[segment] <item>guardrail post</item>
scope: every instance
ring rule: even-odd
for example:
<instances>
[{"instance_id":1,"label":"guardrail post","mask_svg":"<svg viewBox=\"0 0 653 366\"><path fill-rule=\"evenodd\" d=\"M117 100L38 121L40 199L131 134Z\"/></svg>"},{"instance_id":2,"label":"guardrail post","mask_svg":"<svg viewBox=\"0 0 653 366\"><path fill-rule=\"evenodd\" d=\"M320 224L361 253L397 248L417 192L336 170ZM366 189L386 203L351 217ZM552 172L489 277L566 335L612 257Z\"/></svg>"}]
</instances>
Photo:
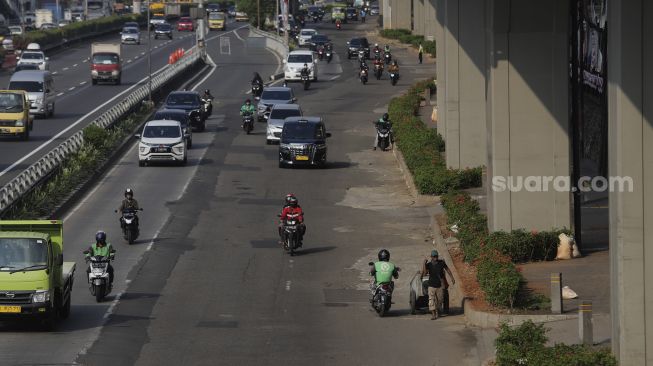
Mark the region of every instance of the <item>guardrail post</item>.
<instances>
[{"instance_id":1,"label":"guardrail post","mask_svg":"<svg viewBox=\"0 0 653 366\"><path fill-rule=\"evenodd\" d=\"M551 310L552 314L561 314L563 310L562 295L562 273L551 273L550 277L551 289Z\"/></svg>"},{"instance_id":2,"label":"guardrail post","mask_svg":"<svg viewBox=\"0 0 653 366\"><path fill-rule=\"evenodd\" d=\"M593 332L592 309L592 301L585 300L581 300L579 303L579 338L582 344L587 345L593 345Z\"/></svg>"}]
</instances>

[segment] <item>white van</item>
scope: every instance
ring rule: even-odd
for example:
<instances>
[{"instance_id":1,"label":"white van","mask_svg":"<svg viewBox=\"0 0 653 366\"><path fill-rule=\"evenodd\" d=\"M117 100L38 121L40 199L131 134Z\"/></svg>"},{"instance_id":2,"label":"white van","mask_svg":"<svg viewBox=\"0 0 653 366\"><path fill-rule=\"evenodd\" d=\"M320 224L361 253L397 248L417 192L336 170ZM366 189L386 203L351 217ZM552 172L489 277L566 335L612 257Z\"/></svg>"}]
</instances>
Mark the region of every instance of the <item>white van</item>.
<instances>
[{"instance_id":1,"label":"white van","mask_svg":"<svg viewBox=\"0 0 653 366\"><path fill-rule=\"evenodd\" d=\"M55 107L55 96L54 79L49 71L26 70L15 72L11 77L8 88L10 90L23 90L27 92L30 105L30 114L42 116L44 118L50 117L54 115Z\"/></svg>"},{"instance_id":2,"label":"white van","mask_svg":"<svg viewBox=\"0 0 653 366\"><path fill-rule=\"evenodd\" d=\"M301 72L304 64L307 64L313 81L317 81L318 65L318 59L315 53L309 50L297 50L289 53L287 57L283 62L285 64L284 71L284 79L287 81L297 81L301 80Z\"/></svg>"}]
</instances>

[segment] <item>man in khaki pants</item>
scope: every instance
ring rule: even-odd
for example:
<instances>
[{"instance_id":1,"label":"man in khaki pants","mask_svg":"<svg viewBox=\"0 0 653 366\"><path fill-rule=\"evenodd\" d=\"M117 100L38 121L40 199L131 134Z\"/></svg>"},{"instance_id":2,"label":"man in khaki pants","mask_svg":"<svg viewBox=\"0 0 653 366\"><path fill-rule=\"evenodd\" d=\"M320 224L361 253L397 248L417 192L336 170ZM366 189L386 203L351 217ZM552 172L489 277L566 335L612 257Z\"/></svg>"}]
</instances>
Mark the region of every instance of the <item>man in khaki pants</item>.
<instances>
[{"instance_id":1,"label":"man in khaki pants","mask_svg":"<svg viewBox=\"0 0 653 366\"><path fill-rule=\"evenodd\" d=\"M455 284L455 280L450 270L444 261L438 259L439 254L435 249L431 253L431 260L425 259L422 270L422 276L429 274L428 286L429 306L429 310L432 314L431 320L437 319L439 310L443 299L443 289L447 281L445 274L445 270L449 274L452 284Z\"/></svg>"}]
</instances>

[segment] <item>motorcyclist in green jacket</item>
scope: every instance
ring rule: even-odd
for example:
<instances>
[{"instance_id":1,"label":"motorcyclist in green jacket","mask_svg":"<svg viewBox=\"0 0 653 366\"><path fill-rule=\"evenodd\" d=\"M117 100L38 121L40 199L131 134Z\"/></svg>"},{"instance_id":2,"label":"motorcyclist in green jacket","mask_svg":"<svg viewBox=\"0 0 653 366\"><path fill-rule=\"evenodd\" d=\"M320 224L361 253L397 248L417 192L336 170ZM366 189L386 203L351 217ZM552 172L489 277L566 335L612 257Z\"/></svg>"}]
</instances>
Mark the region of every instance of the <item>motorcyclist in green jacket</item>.
<instances>
[{"instance_id":1,"label":"motorcyclist in green jacket","mask_svg":"<svg viewBox=\"0 0 653 366\"><path fill-rule=\"evenodd\" d=\"M397 279L398 277L398 268L393 263L389 261L390 257L389 251L383 248L378 254L379 261L373 263L373 267L369 273L375 278L374 285L376 286L386 283L393 284L392 278Z\"/></svg>"},{"instance_id":2,"label":"motorcyclist in green jacket","mask_svg":"<svg viewBox=\"0 0 653 366\"><path fill-rule=\"evenodd\" d=\"M85 250L85 256L87 260L92 256L101 256L113 259L115 251L110 243L106 242L107 236L104 231L98 231L95 237L96 243L92 244L86 252ZM108 266L107 271L110 277L110 284L114 283L113 282L114 274L113 268L109 262ZM88 268L86 273L90 273L90 268Z\"/></svg>"},{"instance_id":3,"label":"motorcyclist in green jacket","mask_svg":"<svg viewBox=\"0 0 653 366\"><path fill-rule=\"evenodd\" d=\"M251 100L247 99L243 105L241 106L240 113L241 116L249 115L254 116L256 109L254 105L252 105ZM242 129L242 125L241 123L241 127Z\"/></svg>"}]
</instances>

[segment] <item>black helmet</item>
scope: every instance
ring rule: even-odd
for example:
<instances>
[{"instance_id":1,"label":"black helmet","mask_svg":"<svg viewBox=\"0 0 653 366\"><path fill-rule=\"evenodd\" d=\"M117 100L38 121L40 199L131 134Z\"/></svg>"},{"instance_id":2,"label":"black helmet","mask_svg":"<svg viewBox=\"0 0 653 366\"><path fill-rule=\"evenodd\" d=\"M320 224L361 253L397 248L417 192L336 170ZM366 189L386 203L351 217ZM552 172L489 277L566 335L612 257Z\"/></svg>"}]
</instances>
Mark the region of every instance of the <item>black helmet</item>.
<instances>
[{"instance_id":1,"label":"black helmet","mask_svg":"<svg viewBox=\"0 0 653 366\"><path fill-rule=\"evenodd\" d=\"M382 117L384 121L388 121L389 119L389 115L388 113L384 113L383 117Z\"/></svg>"},{"instance_id":2,"label":"black helmet","mask_svg":"<svg viewBox=\"0 0 653 366\"><path fill-rule=\"evenodd\" d=\"M206 94L210 94L210 90L208 89L207 89L203 92Z\"/></svg>"},{"instance_id":3,"label":"black helmet","mask_svg":"<svg viewBox=\"0 0 653 366\"><path fill-rule=\"evenodd\" d=\"M287 198L286 200L289 205L293 207L297 207L298 205L298 199L293 195L288 197Z\"/></svg>"},{"instance_id":4,"label":"black helmet","mask_svg":"<svg viewBox=\"0 0 653 366\"><path fill-rule=\"evenodd\" d=\"M126 197L129 196L133 197L134 195L134 193L132 189L131 188L127 188L124 193L125 198Z\"/></svg>"},{"instance_id":5,"label":"black helmet","mask_svg":"<svg viewBox=\"0 0 653 366\"><path fill-rule=\"evenodd\" d=\"M378 256L379 261L389 261L390 257L390 254L388 250L384 249L383 249L379 251Z\"/></svg>"},{"instance_id":6,"label":"black helmet","mask_svg":"<svg viewBox=\"0 0 653 366\"><path fill-rule=\"evenodd\" d=\"M251 100L249 99L248 98L245 102L245 104L251 104Z\"/></svg>"},{"instance_id":7,"label":"black helmet","mask_svg":"<svg viewBox=\"0 0 653 366\"><path fill-rule=\"evenodd\" d=\"M96 242L97 243L107 244L106 243L107 236L106 233L104 231L98 231L95 236Z\"/></svg>"},{"instance_id":8,"label":"black helmet","mask_svg":"<svg viewBox=\"0 0 653 366\"><path fill-rule=\"evenodd\" d=\"M290 200L293 198L297 199L296 198L296 196L292 193L288 193L285 198L285 202L286 204L290 204Z\"/></svg>"}]
</instances>

